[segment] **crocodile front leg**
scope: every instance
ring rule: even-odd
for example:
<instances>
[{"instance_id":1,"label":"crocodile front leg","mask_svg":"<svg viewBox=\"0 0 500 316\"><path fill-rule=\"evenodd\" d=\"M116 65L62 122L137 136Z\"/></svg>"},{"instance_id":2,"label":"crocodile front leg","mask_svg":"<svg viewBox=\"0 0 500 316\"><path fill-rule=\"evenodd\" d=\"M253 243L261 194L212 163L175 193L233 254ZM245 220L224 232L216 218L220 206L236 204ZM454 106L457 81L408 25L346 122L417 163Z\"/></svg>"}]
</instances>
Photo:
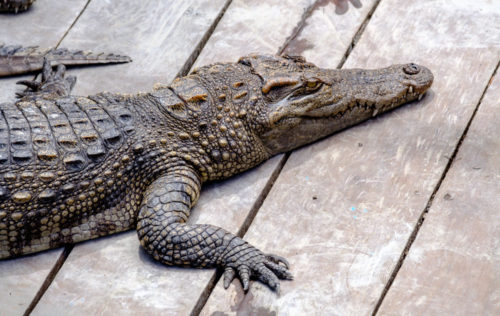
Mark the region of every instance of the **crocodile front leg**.
<instances>
[{"instance_id":1,"label":"crocodile front leg","mask_svg":"<svg viewBox=\"0 0 500 316\"><path fill-rule=\"evenodd\" d=\"M250 278L255 278L268 285L275 290L279 290L279 279L292 279L286 260L278 256L265 254L235 235L216 226L199 224L193 225L186 223L191 209L195 204L199 196L201 184L199 178L193 169L187 166L182 166L169 171L169 173L155 180L147 190L138 217L137 231L142 246L157 260L168 265L186 266L202 268L209 267L219 267L224 269L224 285L226 289L237 273L240 277L244 291L248 290Z\"/></svg>"}]
</instances>

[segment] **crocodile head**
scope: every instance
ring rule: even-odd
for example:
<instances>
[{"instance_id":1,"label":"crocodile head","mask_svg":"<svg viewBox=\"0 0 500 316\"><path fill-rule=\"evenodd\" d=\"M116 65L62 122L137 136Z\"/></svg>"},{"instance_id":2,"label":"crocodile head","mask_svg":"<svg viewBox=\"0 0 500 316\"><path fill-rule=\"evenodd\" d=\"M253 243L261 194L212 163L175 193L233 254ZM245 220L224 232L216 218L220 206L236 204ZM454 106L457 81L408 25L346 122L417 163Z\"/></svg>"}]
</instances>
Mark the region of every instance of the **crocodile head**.
<instances>
[{"instance_id":1,"label":"crocodile head","mask_svg":"<svg viewBox=\"0 0 500 316\"><path fill-rule=\"evenodd\" d=\"M311 142L404 104L422 97L433 81L433 76L428 68L414 64L394 65L386 68L370 70L353 69L343 70L322 69L305 61L303 57L282 56L284 57L254 55L242 58L239 62L252 68L252 72L260 77L262 81L261 89L266 101L266 108L257 119L261 128L258 136L271 155L287 151Z\"/></svg>"}]
</instances>

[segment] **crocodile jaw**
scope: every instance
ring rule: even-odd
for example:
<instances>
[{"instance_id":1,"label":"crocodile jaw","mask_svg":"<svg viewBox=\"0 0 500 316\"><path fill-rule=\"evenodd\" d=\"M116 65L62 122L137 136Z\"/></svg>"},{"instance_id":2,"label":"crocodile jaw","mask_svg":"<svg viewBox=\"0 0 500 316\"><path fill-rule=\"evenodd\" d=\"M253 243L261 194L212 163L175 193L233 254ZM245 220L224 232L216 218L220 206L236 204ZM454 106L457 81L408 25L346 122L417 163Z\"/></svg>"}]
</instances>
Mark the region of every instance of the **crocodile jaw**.
<instances>
[{"instance_id":1,"label":"crocodile jaw","mask_svg":"<svg viewBox=\"0 0 500 316\"><path fill-rule=\"evenodd\" d=\"M268 118L269 129L259 136L271 155L291 150L314 141L380 114L412 101L421 99L433 82L433 76L430 70L425 67L412 64L394 65L386 68L373 70L328 70L320 69L316 75L324 84L319 90L312 94L296 97L288 96L269 106Z\"/></svg>"}]
</instances>

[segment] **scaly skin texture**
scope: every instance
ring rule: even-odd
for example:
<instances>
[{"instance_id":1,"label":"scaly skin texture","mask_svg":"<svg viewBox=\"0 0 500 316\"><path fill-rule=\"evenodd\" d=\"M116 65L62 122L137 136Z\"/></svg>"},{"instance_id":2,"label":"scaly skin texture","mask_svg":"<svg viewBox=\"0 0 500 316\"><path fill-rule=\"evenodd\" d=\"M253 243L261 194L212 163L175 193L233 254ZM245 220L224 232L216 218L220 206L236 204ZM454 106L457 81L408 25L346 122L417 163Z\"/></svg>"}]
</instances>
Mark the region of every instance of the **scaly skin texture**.
<instances>
[{"instance_id":1,"label":"scaly skin texture","mask_svg":"<svg viewBox=\"0 0 500 316\"><path fill-rule=\"evenodd\" d=\"M89 51L71 51L67 49L42 49L36 46L24 47L17 45L6 45L0 44L0 77L14 75L41 70L45 59L49 60L53 66L64 64L65 66L105 64L126 63L131 61L130 57L121 55L100 53L93 53Z\"/></svg>"},{"instance_id":2,"label":"scaly skin texture","mask_svg":"<svg viewBox=\"0 0 500 316\"><path fill-rule=\"evenodd\" d=\"M9 12L18 13L18 12L27 10L36 0L0 0L0 12Z\"/></svg>"},{"instance_id":3,"label":"scaly skin texture","mask_svg":"<svg viewBox=\"0 0 500 316\"><path fill-rule=\"evenodd\" d=\"M188 223L189 215L199 196L202 182L226 178L258 165L272 155L292 149L357 123L407 102L420 98L431 85L433 76L427 68L413 64L398 65L376 70L330 70L317 68L300 57L251 56L241 58L238 63L216 64L203 67L167 86L159 86L152 92L138 95L100 94L87 97L68 96L75 79L64 78L64 66L59 66L55 74L46 63L41 84L26 83L34 90L27 93L15 104L2 104L0 122L0 258L7 258L43 250L136 228L142 246L157 260L168 265L199 267L219 267L224 269L224 283L226 287L237 274L246 289L252 276L275 289L279 288L279 279L292 279L286 259L264 253L233 234L215 226Z\"/></svg>"}]
</instances>

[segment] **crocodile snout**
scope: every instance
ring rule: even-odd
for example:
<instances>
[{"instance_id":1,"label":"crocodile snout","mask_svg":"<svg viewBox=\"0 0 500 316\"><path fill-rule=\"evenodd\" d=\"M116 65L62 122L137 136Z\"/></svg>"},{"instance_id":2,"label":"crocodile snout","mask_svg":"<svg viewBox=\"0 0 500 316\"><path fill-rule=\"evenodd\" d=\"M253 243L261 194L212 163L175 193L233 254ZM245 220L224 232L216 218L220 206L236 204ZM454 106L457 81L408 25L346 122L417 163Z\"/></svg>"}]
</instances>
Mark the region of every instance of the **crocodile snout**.
<instances>
[{"instance_id":1,"label":"crocodile snout","mask_svg":"<svg viewBox=\"0 0 500 316\"><path fill-rule=\"evenodd\" d=\"M420 95L426 92L426 91L432 84L434 77L431 71L427 68L423 66L413 63L402 65L402 72L404 73L404 77L408 80L409 86L408 93L416 93Z\"/></svg>"}]
</instances>

